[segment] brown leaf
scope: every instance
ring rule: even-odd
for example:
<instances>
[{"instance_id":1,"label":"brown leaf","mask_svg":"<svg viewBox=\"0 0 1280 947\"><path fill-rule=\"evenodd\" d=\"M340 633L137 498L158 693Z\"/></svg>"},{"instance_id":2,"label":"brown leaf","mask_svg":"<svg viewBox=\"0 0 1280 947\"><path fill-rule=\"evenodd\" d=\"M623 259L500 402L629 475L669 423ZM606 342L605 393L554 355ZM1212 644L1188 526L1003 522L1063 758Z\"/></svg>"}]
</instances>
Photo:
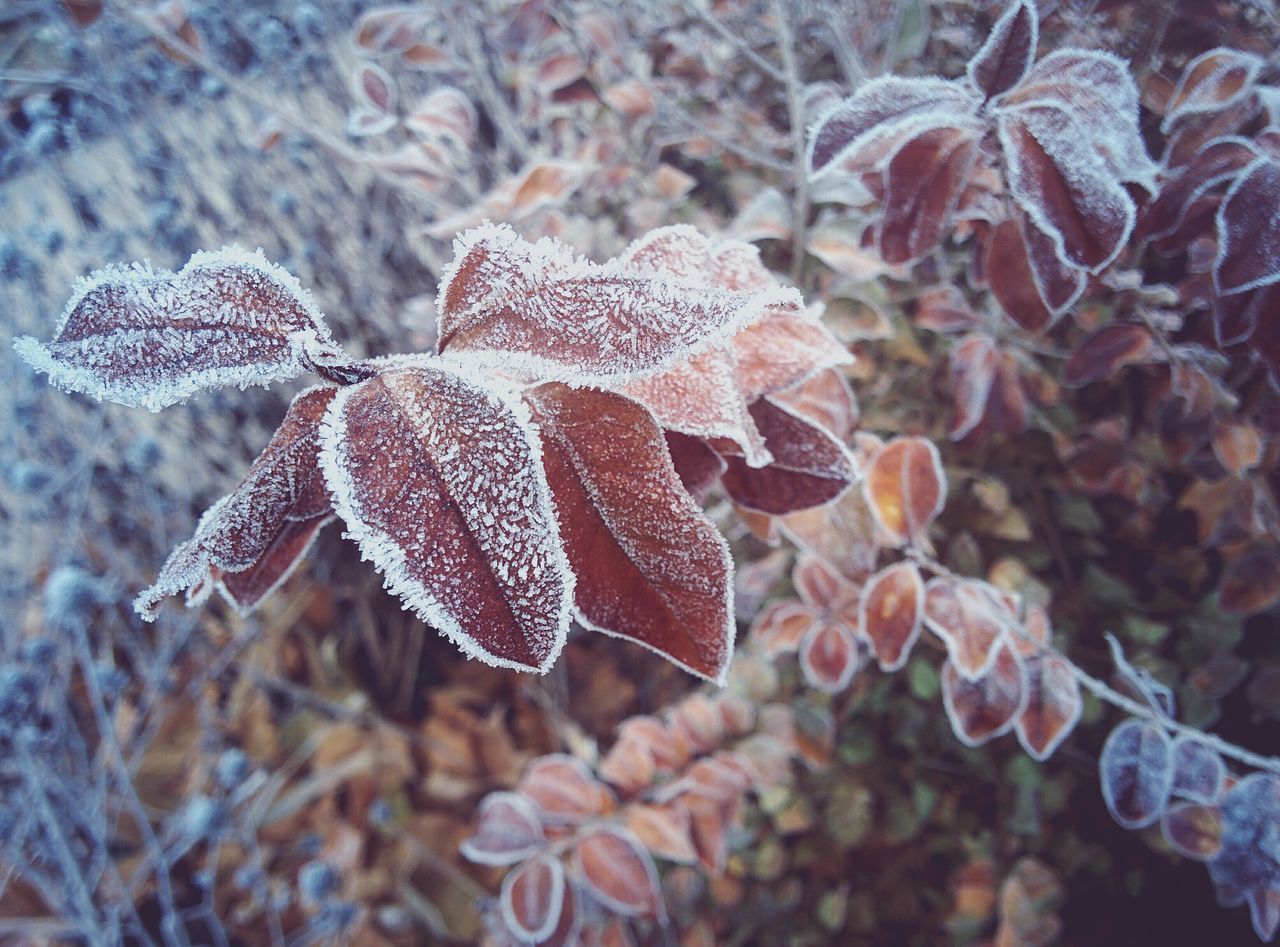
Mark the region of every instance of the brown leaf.
<instances>
[{"instance_id":1,"label":"brown leaf","mask_svg":"<svg viewBox=\"0 0 1280 947\"><path fill-rule=\"evenodd\" d=\"M546 472L554 496L565 550L577 579L575 601L580 620L587 627L638 642L699 676L720 682L727 667L734 640L731 609L732 561L723 537L684 488L668 455L663 433L643 407L617 394L549 383L529 390L525 395L539 422Z\"/></svg>"},{"instance_id":2,"label":"brown leaf","mask_svg":"<svg viewBox=\"0 0 1280 947\"><path fill-rule=\"evenodd\" d=\"M1226 470L1236 477L1240 477L1261 463L1263 455L1263 445L1261 437L1257 429L1248 423L1230 418L1216 417L1212 425L1211 440L1214 454Z\"/></svg>"},{"instance_id":3,"label":"brown leaf","mask_svg":"<svg viewBox=\"0 0 1280 947\"><path fill-rule=\"evenodd\" d=\"M1003 614L998 591L985 583L974 580L957 580L946 577L936 577L927 582L925 600L925 623L946 645L950 658L956 669L964 678L973 681L985 674L996 659L998 644L1004 636L1003 622L1010 616Z\"/></svg>"},{"instance_id":4,"label":"brown leaf","mask_svg":"<svg viewBox=\"0 0 1280 947\"><path fill-rule=\"evenodd\" d=\"M891 440L868 464L863 481L863 494L883 529L898 543L919 541L945 503L946 481L937 448L925 438L913 436L899 436Z\"/></svg>"},{"instance_id":5,"label":"brown leaf","mask_svg":"<svg viewBox=\"0 0 1280 947\"><path fill-rule=\"evenodd\" d=\"M1069 387L1079 387L1109 378L1126 365L1155 361L1160 354L1152 333L1145 325L1134 323L1112 323L1097 329L1080 342L1063 368L1062 382Z\"/></svg>"},{"instance_id":6,"label":"brown leaf","mask_svg":"<svg viewBox=\"0 0 1280 947\"><path fill-rule=\"evenodd\" d=\"M626 808L626 826L644 846L656 857L682 864L695 864L699 857L693 841L690 817L687 809L677 802L663 805L633 804Z\"/></svg>"},{"instance_id":7,"label":"brown leaf","mask_svg":"<svg viewBox=\"0 0 1280 947\"><path fill-rule=\"evenodd\" d=\"M1271 546L1262 546L1251 550L1231 561L1224 570L1218 589L1220 606L1226 613L1242 615L1258 614L1272 607L1280 596L1280 551Z\"/></svg>"},{"instance_id":8,"label":"brown leaf","mask_svg":"<svg viewBox=\"0 0 1280 947\"><path fill-rule=\"evenodd\" d=\"M902 265L917 261L931 251L942 239L978 154L979 127L965 125L930 128L903 142L889 158L884 171L885 193L877 227L877 243L881 255L888 264Z\"/></svg>"},{"instance_id":9,"label":"brown leaf","mask_svg":"<svg viewBox=\"0 0 1280 947\"><path fill-rule=\"evenodd\" d=\"M606 826L596 830L578 842L573 851L573 863L590 893L609 909L624 916L652 917L664 923L666 916L656 869L650 856L633 833L620 827Z\"/></svg>"},{"instance_id":10,"label":"brown leaf","mask_svg":"<svg viewBox=\"0 0 1280 947\"><path fill-rule=\"evenodd\" d=\"M967 746L978 746L1009 731L1024 708L1027 698L1022 662L1012 648L1006 643L999 646L989 667L979 677L966 679L952 661L944 662L941 677L944 706L957 738Z\"/></svg>"},{"instance_id":11,"label":"brown leaf","mask_svg":"<svg viewBox=\"0 0 1280 947\"><path fill-rule=\"evenodd\" d=\"M808 684L825 693L838 693L848 686L861 664L858 647L852 635L842 624L832 621L822 621L811 627L801 644L799 654L800 667Z\"/></svg>"},{"instance_id":12,"label":"brown leaf","mask_svg":"<svg viewBox=\"0 0 1280 947\"><path fill-rule=\"evenodd\" d=\"M478 805L475 832L460 844L461 853L469 860L488 865L507 865L519 862L541 850L546 843L541 823L531 803L522 795L506 792L495 792L485 796Z\"/></svg>"},{"instance_id":13,"label":"brown leaf","mask_svg":"<svg viewBox=\"0 0 1280 947\"><path fill-rule=\"evenodd\" d=\"M493 387L470 367L434 358L412 366L389 369L367 382L340 390L331 407L322 434L322 466L337 509L362 551L384 574L384 582L421 618L438 628L470 655L500 667L546 672L563 647L573 602L573 575L563 550L550 490L541 464L541 447L525 406L511 392Z\"/></svg>"},{"instance_id":14,"label":"brown leaf","mask_svg":"<svg viewBox=\"0 0 1280 947\"><path fill-rule=\"evenodd\" d=\"M499 899L499 908L504 921L512 933L521 940L538 942L551 935L561 918L566 887L564 868L559 859L540 853L530 858L505 877Z\"/></svg>"},{"instance_id":15,"label":"brown leaf","mask_svg":"<svg viewBox=\"0 0 1280 947\"><path fill-rule=\"evenodd\" d=\"M918 567L912 562L898 562L883 569L867 580L860 595L858 630L870 645L882 670L888 672L897 670L904 666L921 629L924 609L924 586Z\"/></svg>"},{"instance_id":16,"label":"brown leaf","mask_svg":"<svg viewBox=\"0 0 1280 947\"><path fill-rule=\"evenodd\" d=\"M200 603L216 588L239 614L247 614L285 580L305 554L319 530L333 518L333 511L318 460L320 422L338 390L328 386L309 388L295 398L275 434L235 491L220 500L203 516L193 538L177 547L167 560L153 585L138 596L133 605L143 618L153 621L157 604L166 597L186 591L189 606Z\"/></svg>"},{"instance_id":17,"label":"brown leaf","mask_svg":"<svg viewBox=\"0 0 1280 947\"><path fill-rule=\"evenodd\" d=\"M581 760L567 754L549 754L532 760L523 773L517 787L518 792L534 804L545 825L578 824L611 811L615 804L612 793L601 783Z\"/></svg>"}]
</instances>

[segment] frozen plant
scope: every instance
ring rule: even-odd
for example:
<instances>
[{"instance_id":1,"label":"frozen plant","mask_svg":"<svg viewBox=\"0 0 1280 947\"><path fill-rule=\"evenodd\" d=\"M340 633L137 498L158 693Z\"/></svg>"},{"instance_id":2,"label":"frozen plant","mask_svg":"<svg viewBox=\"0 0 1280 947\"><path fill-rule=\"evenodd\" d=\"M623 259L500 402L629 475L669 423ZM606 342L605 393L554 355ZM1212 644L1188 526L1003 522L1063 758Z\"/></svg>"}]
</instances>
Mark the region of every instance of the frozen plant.
<instances>
[{"instance_id":1,"label":"frozen plant","mask_svg":"<svg viewBox=\"0 0 1280 947\"><path fill-rule=\"evenodd\" d=\"M216 589L241 613L250 611L288 576L324 525L336 517L408 607L471 655L499 667L544 672L555 662L573 618L589 628L636 641L701 677L722 682L733 648L732 563L727 544L687 489L720 475L745 497L769 494L771 514L817 505L837 497L854 479L854 461L825 424L831 410L805 384L849 355L803 308L799 292L778 286L746 243L713 243L686 226L655 230L603 265L587 262L551 239L528 244L507 227L486 225L461 235L438 292L438 353L353 361L336 345L309 294L283 269L240 249L197 253L179 273L155 272L143 265L105 269L80 282L50 343L18 338L18 353L60 387L154 411L221 384L267 384L312 371L324 380L295 397L281 425L239 486L205 512L192 539L178 547L134 605L149 620L162 599L185 591L188 604L200 604Z\"/></svg>"}]
</instances>

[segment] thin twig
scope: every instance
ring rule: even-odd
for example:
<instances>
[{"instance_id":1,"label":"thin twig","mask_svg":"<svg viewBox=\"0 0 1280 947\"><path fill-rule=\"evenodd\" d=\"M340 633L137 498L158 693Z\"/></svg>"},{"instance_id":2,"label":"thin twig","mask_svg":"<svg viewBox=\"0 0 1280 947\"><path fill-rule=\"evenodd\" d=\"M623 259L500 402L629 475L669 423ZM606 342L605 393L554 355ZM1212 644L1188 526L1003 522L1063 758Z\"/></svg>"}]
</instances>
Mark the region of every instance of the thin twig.
<instances>
[{"instance_id":1,"label":"thin twig","mask_svg":"<svg viewBox=\"0 0 1280 947\"><path fill-rule=\"evenodd\" d=\"M792 149L792 164L794 181L792 263L790 275L793 283L798 283L802 270L807 242L807 223L809 206L805 143L806 121L801 86L794 45L794 36L787 15L786 5L780 0L773 0L774 22L785 73L785 84L788 104Z\"/></svg>"},{"instance_id":2,"label":"thin twig","mask_svg":"<svg viewBox=\"0 0 1280 947\"><path fill-rule=\"evenodd\" d=\"M1150 707L1121 693L1077 666L1058 650L1033 638L1014 622L1009 621L1002 605L980 585L979 587L995 607L991 609L1005 630L1034 647L1041 653L1059 657L1069 666L1072 674L1082 687L1101 700L1123 710L1132 716L1143 719L1173 734L1189 736L1210 747L1221 755L1253 768L1280 774L1280 759L1261 755L1233 744L1215 735L1173 720ZM908 547L906 555L928 571L956 581L971 581L938 562L916 547Z\"/></svg>"},{"instance_id":3,"label":"thin twig","mask_svg":"<svg viewBox=\"0 0 1280 947\"><path fill-rule=\"evenodd\" d=\"M694 0L694 2L687 2L685 6L699 22L713 30L719 37L732 45L740 54L757 68L778 83L782 84L788 81L787 74L776 65L763 57L741 37L729 29Z\"/></svg>"}]
</instances>

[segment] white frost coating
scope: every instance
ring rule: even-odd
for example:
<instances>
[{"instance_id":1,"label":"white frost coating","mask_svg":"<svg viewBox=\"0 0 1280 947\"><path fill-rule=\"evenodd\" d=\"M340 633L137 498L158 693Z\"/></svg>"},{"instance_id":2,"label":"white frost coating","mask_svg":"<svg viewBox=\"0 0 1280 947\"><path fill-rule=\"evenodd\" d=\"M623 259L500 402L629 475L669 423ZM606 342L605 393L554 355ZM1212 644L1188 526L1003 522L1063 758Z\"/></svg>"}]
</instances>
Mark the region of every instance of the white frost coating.
<instances>
[{"instance_id":1,"label":"white frost coating","mask_svg":"<svg viewBox=\"0 0 1280 947\"><path fill-rule=\"evenodd\" d=\"M486 795L479 804L477 812L477 832L460 843L459 852L470 861L491 866L503 866L517 863L541 850L546 844L542 823L531 802L521 794L512 792L494 792ZM499 827L493 824L503 816L493 813L500 806L514 818L505 820L506 824ZM485 829L496 830L496 839L487 835ZM487 841L491 847L484 847Z\"/></svg>"},{"instance_id":2,"label":"white frost coating","mask_svg":"<svg viewBox=\"0 0 1280 947\"><path fill-rule=\"evenodd\" d=\"M1107 738L1099 759L1100 780L1104 800L1114 820L1124 828L1137 829L1155 823L1168 803L1173 783L1171 744L1168 734L1161 728L1147 721L1129 718L1118 725ZM1117 803L1125 800L1134 811L1121 812Z\"/></svg>"},{"instance_id":3,"label":"white frost coating","mask_svg":"<svg viewBox=\"0 0 1280 947\"><path fill-rule=\"evenodd\" d=\"M511 872L504 878L500 891L499 901L501 915L509 930L522 942L540 942L550 937L559 922L562 910L566 884L563 865L561 861L544 853L539 853ZM516 881L528 871L545 871L549 873L551 884L546 904L539 907L546 914L537 930L527 928L517 914L514 902Z\"/></svg>"},{"instance_id":4,"label":"white frost coating","mask_svg":"<svg viewBox=\"0 0 1280 947\"><path fill-rule=\"evenodd\" d=\"M988 668L978 677L967 680L953 661L944 667L941 677L941 688L945 712L957 739L966 746L977 747L1009 732L1025 710L1029 696L1024 665L1014 649L1005 642L993 648L993 657ZM1001 725L990 732L973 737L968 734L964 725L960 700L971 700L989 708L998 701L1009 699L1009 688L1017 687L1017 697L1012 711ZM1007 656L1014 664L1015 679L1010 680L1001 672L1000 659Z\"/></svg>"},{"instance_id":5,"label":"white frost coating","mask_svg":"<svg viewBox=\"0 0 1280 947\"><path fill-rule=\"evenodd\" d=\"M292 378L307 369L307 356L340 352L309 293L283 268L266 260L260 249L252 254L232 246L216 252L198 251L178 273L152 270L147 263L106 267L78 280L51 342L46 344L29 337L16 338L13 346L21 357L58 387L130 406L157 411L207 388L229 385L244 388ZM217 296L219 289L232 295L255 291L275 297L259 300L265 305L288 303L296 309L293 313L235 305ZM74 340L61 340L68 329L84 336ZM221 363L201 364L197 359L221 356Z\"/></svg>"},{"instance_id":6,"label":"white frost coating","mask_svg":"<svg viewBox=\"0 0 1280 947\"><path fill-rule=\"evenodd\" d=\"M998 118L1003 113L1024 106L1044 106L1060 108L1069 113L1075 121L1079 144L1094 150L1111 176L1119 181L1137 184L1154 196L1157 192L1156 178L1158 167L1148 154L1139 129L1139 94L1125 59L1104 51L1067 48L1052 53L1036 63L1021 84L1005 96L992 112Z\"/></svg>"},{"instance_id":7,"label":"white frost coating","mask_svg":"<svg viewBox=\"0 0 1280 947\"><path fill-rule=\"evenodd\" d=\"M997 353L994 342L988 335L973 335L962 340L952 349L950 371L953 392L958 395L957 415L958 425L948 432L949 440L959 441L975 429L983 418L995 382Z\"/></svg>"},{"instance_id":8,"label":"white frost coating","mask_svg":"<svg viewBox=\"0 0 1280 947\"><path fill-rule=\"evenodd\" d=\"M811 178L818 179L829 172L840 170L866 148L943 123L954 122L959 115L976 114L983 98L965 83L938 77L911 77L883 76L864 83L853 96L835 105L819 116L809 129L806 159ZM821 161L821 165L815 168L815 161Z\"/></svg>"},{"instance_id":9,"label":"white frost coating","mask_svg":"<svg viewBox=\"0 0 1280 947\"><path fill-rule=\"evenodd\" d=\"M847 687L860 667L861 663L856 642L838 623L819 620L808 629L800 645L798 660L807 683L816 690L828 694L836 694ZM846 661L835 679L829 679L815 667L813 655L821 640L833 634L848 653Z\"/></svg>"},{"instance_id":10,"label":"white frost coating","mask_svg":"<svg viewBox=\"0 0 1280 947\"><path fill-rule=\"evenodd\" d=\"M572 613L575 579L561 541L550 490L541 461L541 444L528 408L509 386L497 383L462 359L430 358L428 367L403 369L339 391L321 424L320 462L337 511L347 525L346 535L358 542L362 556L384 575L384 586L399 597L420 618L442 632L468 655L493 666L544 673L553 665L565 643ZM396 374L424 370L446 373L475 395L478 404L497 402L508 415L508 426L485 425L487 435L505 439L517 430L516 453L524 454L522 469L511 469L510 445L474 443L478 463L493 463L485 482L476 482L461 465L447 463L457 459L446 446L440 470L443 488L457 506L491 565L512 553L528 555L535 569L562 589L550 640L542 643L547 655L536 668L489 652L464 626L465 617L451 613L433 590L410 574L405 551L388 533L368 523L352 471L359 467L347 453L347 403L370 384L396 385ZM508 598L521 594L521 584L528 576L527 565L512 575L501 562L494 572ZM397 404L425 439L438 437L422 407L401 401ZM477 502L476 489L487 486L498 489L513 508L491 509ZM525 536L512 536L508 527L514 512L531 520ZM395 443L386 443L384 450L396 450ZM423 523L422 542L430 525ZM512 547L500 548L500 537Z\"/></svg>"},{"instance_id":11,"label":"white frost coating","mask_svg":"<svg viewBox=\"0 0 1280 947\"><path fill-rule=\"evenodd\" d=\"M1008 46L1014 24L1020 13L1028 18L1030 35L1026 50L1016 50L1025 57L1025 63L1019 75L1004 89L998 89L989 94L997 95L1022 81L1034 61L1039 37L1039 19L1037 7L1031 0L1014 0L993 26L990 35L966 66L966 77L975 87L987 94L976 75L977 69L986 64L983 60Z\"/></svg>"},{"instance_id":12,"label":"white frost coating","mask_svg":"<svg viewBox=\"0 0 1280 947\"><path fill-rule=\"evenodd\" d=\"M1160 131L1167 136L1177 123L1186 117L1225 110L1251 94L1264 62L1260 57L1242 50L1226 47L1217 47L1196 57L1187 64L1178 82L1169 98L1169 102L1178 103L1163 117ZM1230 74L1243 72L1243 77L1235 89L1224 97L1216 96L1220 85ZM1188 83L1201 65L1214 59L1219 60L1208 73L1197 79L1194 89L1188 89Z\"/></svg>"},{"instance_id":13,"label":"white frost coating","mask_svg":"<svg viewBox=\"0 0 1280 947\"><path fill-rule=\"evenodd\" d=\"M1280 281L1280 160L1264 155L1248 165L1231 186L1217 210L1216 221L1218 248L1213 270L1214 290L1220 295L1233 295L1265 287ZM1246 264L1244 273L1233 273L1230 283L1223 280L1223 271L1229 262Z\"/></svg>"},{"instance_id":14,"label":"white frost coating","mask_svg":"<svg viewBox=\"0 0 1280 947\"><path fill-rule=\"evenodd\" d=\"M455 337L479 326L481 338L464 341L467 350L488 352L498 368L529 381L548 380L613 389L632 379L650 376L724 341L774 308L800 310L804 306L798 290L777 287L750 293L718 289L615 259L599 265L575 256L567 246L546 237L528 244L508 226L486 223L454 239L455 259L442 276L437 298L441 344L447 348ZM463 297L456 307L448 303L455 290ZM482 248L483 259L472 259Z\"/></svg>"},{"instance_id":15,"label":"white frost coating","mask_svg":"<svg viewBox=\"0 0 1280 947\"><path fill-rule=\"evenodd\" d=\"M1028 703L1023 712L1019 714L1015 726L1016 735L1024 750L1039 763L1047 760L1074 730L1084 712L1079 682L1069 662L1061 656L1047 651L1023 657L1027 678ZM1027 729L1026 715L1034 692L1039 704L1050 706L1062 719L1062 725L1042 749L1033 744Z\"/></svg>"},{"instance_id":16,"label":"white frost coating","mask_svg":"<svg viewBox=\"0 0 1280 947\"><path fill-rule=\"evenodd\" d=\"M909 562L900 562L885 567L867 580L859 593L857 635L869 644L882 671L888 673L895 672L905 666L922 631L925 599L925 587L919 569ZM898 575L905 573L910 574L912 594L915 598L915 617L911 628L900 646L897 657L891 661L886 661L884 656L880 654L875 640L868 631L868 611L871 598L885 582L896 582Z\"/></svg>"},{"instance_id":17,"label":"white frost coating","mask_svg":"<svg viewBox=\"0 0 1280 947\"><path fill-rule=\"evenodd\" d=\"M1132 199L1114 176L1109 173L1098 153L1090 148L1088 135L1071 113L1059 107L1037 104L1001 110L997 126L1001 146L1008 160L1009 192L1037 228L1052 241L1059 257L1065 265L1098 273L1110 265L1124 248L1135 224L1136 210ZM1011 123L1021 124L1038 143L1071 190L1074 211L1084 219L1090 235L1097 237L1096 222L1115 230L1106 257L1091 266L1073 258L1062 230L1050 218L1046 210L1045 195L1035 190L1010 132Z\"/></svg>"}]
</instances>

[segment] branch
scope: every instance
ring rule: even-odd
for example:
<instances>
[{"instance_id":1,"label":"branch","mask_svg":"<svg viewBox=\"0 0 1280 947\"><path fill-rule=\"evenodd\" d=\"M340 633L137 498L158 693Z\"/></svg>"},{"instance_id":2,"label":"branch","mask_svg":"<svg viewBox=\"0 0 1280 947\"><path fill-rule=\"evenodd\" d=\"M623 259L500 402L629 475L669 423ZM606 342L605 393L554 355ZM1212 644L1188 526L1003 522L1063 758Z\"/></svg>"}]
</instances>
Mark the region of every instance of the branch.
<instances>
[{"instance_id":1,"label":"branch","mask_svg":"<svg viewBox=\"0 0 1280 947\"><path fill-rule=\"evenodd\" d=\"M783 0L773 0L774 22L784 66L792 146L792 165L795 182L795 193L793 205L793 230L791 279L793 283L798 283L804 259L807 242L806 235L809 206L805 145L806 121L799 72L796 60L793 35Z\"/></svg>"}]
</instances>

